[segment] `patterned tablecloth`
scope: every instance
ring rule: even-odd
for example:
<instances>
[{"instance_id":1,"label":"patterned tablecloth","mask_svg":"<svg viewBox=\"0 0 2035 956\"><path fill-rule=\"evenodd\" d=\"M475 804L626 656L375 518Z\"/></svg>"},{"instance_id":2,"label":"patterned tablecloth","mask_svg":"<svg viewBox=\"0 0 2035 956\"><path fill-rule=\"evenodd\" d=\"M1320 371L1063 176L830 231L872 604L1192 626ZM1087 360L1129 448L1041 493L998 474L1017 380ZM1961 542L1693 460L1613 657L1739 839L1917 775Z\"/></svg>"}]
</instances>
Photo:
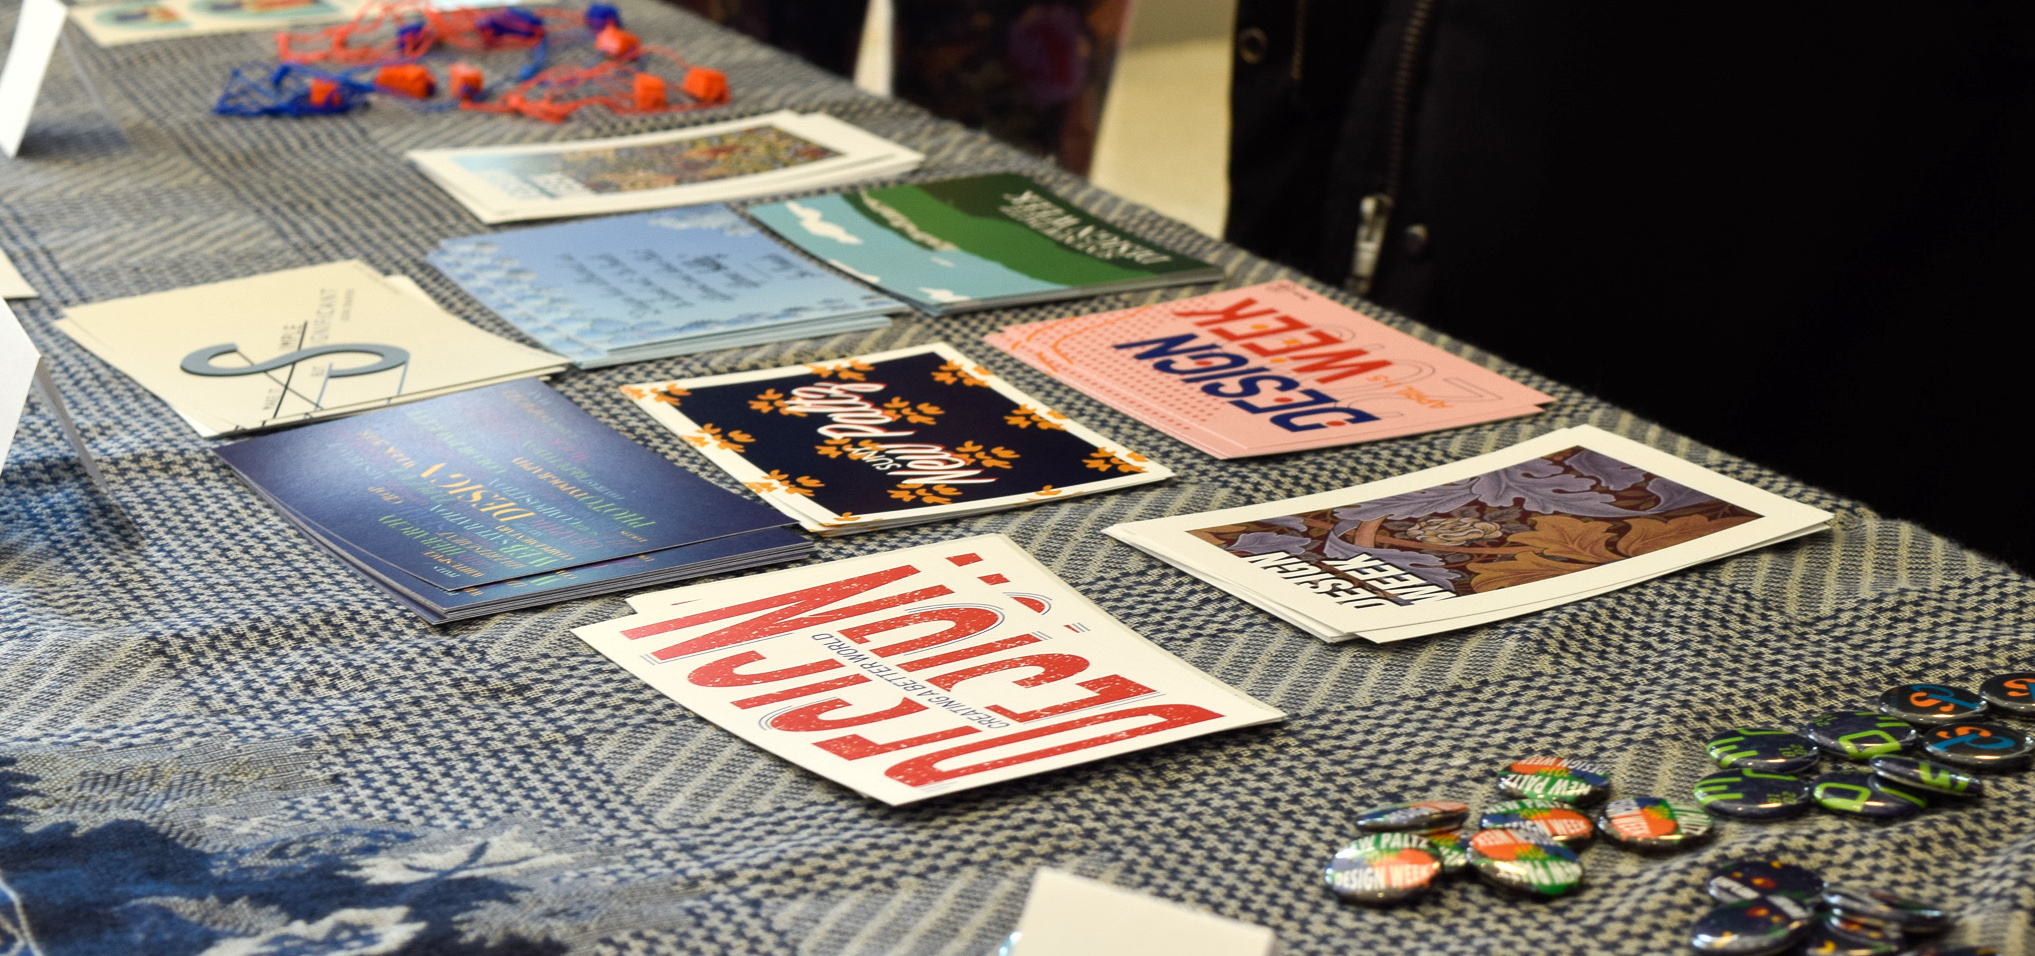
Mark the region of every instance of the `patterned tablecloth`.
<instances>
[{"instance_id":1,"label":"patterned tablecloth","mask_svg":"<svg viewBox=\"0 0 2035 956\"><path fill-rule=\"evenodd\" d=\"M1293 716L1283 725L1231 733L897 810L877 806L698 720L586 648L568 629L626 613L616 596L428 628L281 522L160 402L50 329L62 306L352 257L416 278L457 312L499 333L510 330L424 263L434 243L481 227L400 157L408 149L632 132L789 107L824 110L928 154L921 178L1010 169L1041 177L1115 223L1228 267L1235 286L1291 275L912 106L861 95L841 80L671 9L628 4L630 25L730 74L734 105L694 117L583 120L565 126L380 103L355 115L304 120L221 119L207 112L231 66L273 54L266 35L239 35L79 51L108 108L102 113L60 55L19 161L0 163L0 242L45 297L16 307L53 369L133 526L98 505L51 421L32 409L0 482L0 951L48 954L529 953L988 954L1013 925L1034 867L1058 866L1275 928L1290 953L1675 953L1704 902L1704 873L1735 854L1776 854L1857 881L1955 904L1961 939L2035 953L2035 774L1996 779L1991 797L1886 827L1819 813L1779 825L1727 824L1711 847L1661 859L1592 848L1585 892L1544 906L1508 901L1471 882L1394 911L1361 910L1332 899L1318 878L1358 806L1432 796L1486 802L1501 758L1551 751L1608 762L1621 792L1683 795L1706 767L1699 740L1715 727L1778 722L1867 699L1898 679L1956 679L2030 664L2030 582L1930 533L1710 449L1394 316L1387 319L1559 396L1546 414L1519 421L1259 461L1217 462L1045 378L977 341L999 325L1126 306L1182 292L1092 299L563 376L561 392L637 441L729 487L731 483L616 393L619 382L763 367L946 339L1047 401L1179 470L1177 480L1100 498L822 543L820 558L839 558L994 530L1008 534L1123 620L1184 659ZM1838 514L1835 531L1515 621L1388 646L1326 645L1101 535L1109 524L1343 486L1455 460L1576 422L1601 425ZM1886 468L1920 468L1935 459L1890 445ZM1974 500L1972 521L2020 521Z\"/></svg>"}]
</instances>

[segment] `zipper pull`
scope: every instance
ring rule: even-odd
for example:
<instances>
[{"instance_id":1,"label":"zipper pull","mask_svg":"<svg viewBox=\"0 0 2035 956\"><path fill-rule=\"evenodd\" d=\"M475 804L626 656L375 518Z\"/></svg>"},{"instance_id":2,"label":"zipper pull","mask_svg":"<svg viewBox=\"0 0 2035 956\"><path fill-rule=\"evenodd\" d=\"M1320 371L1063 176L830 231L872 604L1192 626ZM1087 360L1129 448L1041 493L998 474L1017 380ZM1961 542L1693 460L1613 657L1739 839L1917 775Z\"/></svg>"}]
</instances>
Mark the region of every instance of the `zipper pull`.
<instances>
[{"instance_id":1,"label":"zipper pull","mask_svg":"<svg viewBox=\"0 0 2035 956\"><path fill-rule=\"evenodd\" d=\"M1360 222L1357 232L1351 274L1347 284L1348 291L1357 295L1368 295L1378 266L1394 201L1388 193L1374 193L1363 197L1360 206Z\"/></svg>"}]
</instances>

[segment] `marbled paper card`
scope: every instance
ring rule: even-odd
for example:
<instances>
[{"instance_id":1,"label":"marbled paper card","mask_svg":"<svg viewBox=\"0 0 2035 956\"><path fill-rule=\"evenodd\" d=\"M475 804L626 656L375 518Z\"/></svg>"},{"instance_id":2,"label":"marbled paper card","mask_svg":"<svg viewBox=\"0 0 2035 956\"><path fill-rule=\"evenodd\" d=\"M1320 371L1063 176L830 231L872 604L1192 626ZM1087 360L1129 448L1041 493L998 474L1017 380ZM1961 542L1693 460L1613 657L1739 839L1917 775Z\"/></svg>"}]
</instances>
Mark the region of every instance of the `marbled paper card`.
<instances>
[{"instance_id":1,"label":"marbled paper card","mask_svg":"<svg viewBox=\"0 0 2035 956\"><path fill-rule=\"evenodd\" d=\"M1172 471L1044 406L943 343L800 366L626 386L624 392L684 440L772 504L819 533L842 533L970 514L1126 487L1171 477Z\"/></svg>"}]
</instances>

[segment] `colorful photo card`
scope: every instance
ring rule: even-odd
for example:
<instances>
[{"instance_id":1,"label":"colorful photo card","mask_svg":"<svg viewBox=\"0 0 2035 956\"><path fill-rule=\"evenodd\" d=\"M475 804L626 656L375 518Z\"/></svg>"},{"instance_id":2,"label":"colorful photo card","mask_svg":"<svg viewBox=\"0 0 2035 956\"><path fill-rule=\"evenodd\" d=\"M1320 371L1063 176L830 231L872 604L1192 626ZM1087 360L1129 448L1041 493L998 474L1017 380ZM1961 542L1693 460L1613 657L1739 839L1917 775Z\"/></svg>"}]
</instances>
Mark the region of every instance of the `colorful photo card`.
<instances>
[{"instance_id":1,"label":"colorful photo card","mask_svg":"<svg viewBox=\"0 0 2035 956\"><path fill-rule=\"evenodd\" d=\"M748 214L808 254L935 315L1166 286L1215 281L1223 275L1221 268L1131 235L1076 206L1035 181L1014 173L1000 173L925 183L891 186L747 207Z\"/></svg>"},{"instance_id":2,"label":"colorful photo card","mask_svg":"<svg viewBox=\"0 0 2035 956\"><path fill-rule=\"evenodd\" d=\"M1169 478L1172 471L1039 403L943 343L792 367L623 386L624 393L697 450L812 532L840 534L949 518L1118 489Z\"/></svg>"},{"instance_id":3,"label":"colorful photo card","mask_svg":"<svg viewBox=\"0 0 2035 956\"><path fill-rule=\"evenodd\" d=\"M1216 457L1231 458L1288 452L1396 437L1536 413L1551 397L1393 328L1290 281L1279 281L1124 310L1011 326L985 337L985 341L1102 401Z\"/></svg>"},{"instance_id":4,"label":"colorful photo card","mask_svg":"<svg viewBox=\"0 0 2035 956\"><path fill-rule=\"evenodd\" d=\"M1577 600L1698 564L1824 529L1831 515L1593 427L1580 426L1547 434L1498 452L1357 487L1276 502L1118 525L1107 532L1327 639L1395 640L1464 627Z\"/></svg>"},{"instance_id":5,"label":"colorful photo card","mask_svg":"<svg viewBox=\"0 0 2035 956\"><path fill-rule=\"evenodd\" d=\"M922 155L823 113L802 114L787 110L764 115L658 132L599 139L470 148L414 150L407 155L426 175L486 223L634 211L717 202L816 188L908 171L924 160Z\"/></svg>"},{"instance_id":6,"label":"colorful photo card","mask_svg":"<svg viewBox=\"0 0 2035 956\"><path fill-rule=\"evenodd\" d=\"M886 804L901 805L1227 730L1277 721L1285 715L1226 686L1152 644L1091 603L1002 535L987 535L636 596L635 615L574 630L587 644L686 709L782 759Z\"/></svg>"}]
</instances>

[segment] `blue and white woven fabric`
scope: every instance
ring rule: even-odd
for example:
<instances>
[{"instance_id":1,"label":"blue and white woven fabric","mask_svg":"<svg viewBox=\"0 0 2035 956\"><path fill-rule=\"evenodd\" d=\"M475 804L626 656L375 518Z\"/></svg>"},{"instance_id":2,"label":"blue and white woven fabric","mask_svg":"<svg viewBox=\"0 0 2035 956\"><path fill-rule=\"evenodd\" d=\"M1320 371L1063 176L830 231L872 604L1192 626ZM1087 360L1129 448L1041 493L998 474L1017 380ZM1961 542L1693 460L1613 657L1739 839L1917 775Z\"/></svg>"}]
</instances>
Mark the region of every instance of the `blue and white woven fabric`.
<instances>
[{"instance_id":1,"label":"blue and white woven fabric","mask_svg":"<svg viewBox=\"0 0 2035 956\"><path fill-rule=\"evenodd\" d=\"M429 628L277 519L162 402L51 330L61 307L352 257L417 279L458 313L505 336L514 333L424 263L439 240L480 231L466 212L401 159L404 150L636 132L791 107L827 111L929 155L917 178L1014 169L1050 182L1106 219L1228 268L1233 286L1292 275L911 106L866 96L809 66L670 9L637 2L623 8L633 30L728 72L737 97L723 111L620 121L590 115L564 127L383 103L347 116L291 120L222 119L207 111L232 66L273 55L265 34L80 49L111 114L102 113L60 57L19 161L0 164L0 243L45 298L17 305L133 524L99 504L52 422L32 407L0 483L0 953L105 954L988 954L1013 925L1033 868L1050 864L1275 928L1290 953L1674 953L1705 903L1704 873L1735 854L1774 854L1855 882L1954 904L1962 940L2035 954L2035 774L1995 779L1989 797L1884 828L1821 813L1778 825L1726 824L1707 849L1658 859L1593 848L1584 892L1546 906L1507 902L1468 882L1396 911L1339 904L1319 876L1360 807L1403 799L1492 800L1494 767L1513 757L1554 752L1603 762L1621 794L1687 797L1711 729L1778 722L1867 701L1885 685L2031 667L2031 583L1939 537L1704 447L1392 315L1387 320L1559 396L1543 416L1268 460L1215 461L1041 376L977 341L999 325L1129 306L1199 288L897 324L892 329L562 375L560 391L635 440L727 487L735 484L626 402L618 383L776 366L945 339L1077 418L1180 471L1175 481L1097 498L820 543L823 560L993 531L1006 533L1124 621L1199 668L1293 714L1287 724L1228 733L901 809L886 809L769 756L694 717L583 646L569 629L627 613L617 596ZM1099 534L1109 524L1333 488L1447 462L1577 422L1611 429L1840 515L1834 531L1518 620L1389 646L1326 645ZM1922 468L1925 456L1889 452L1887 467Z\"/></svg>"}]
</instances>

